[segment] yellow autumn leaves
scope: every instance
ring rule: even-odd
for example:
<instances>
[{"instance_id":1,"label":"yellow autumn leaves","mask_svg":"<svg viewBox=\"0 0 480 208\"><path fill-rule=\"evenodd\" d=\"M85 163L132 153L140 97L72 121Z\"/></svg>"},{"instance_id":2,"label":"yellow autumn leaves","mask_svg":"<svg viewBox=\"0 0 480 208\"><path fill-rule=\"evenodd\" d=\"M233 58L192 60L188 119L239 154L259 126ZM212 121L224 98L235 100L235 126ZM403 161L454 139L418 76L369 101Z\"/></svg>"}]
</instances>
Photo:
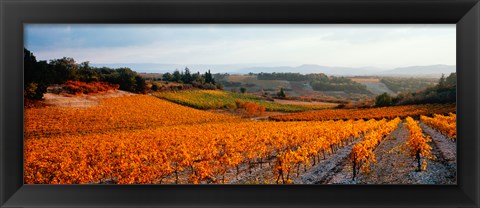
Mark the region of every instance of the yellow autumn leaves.
<instances>
[{"instance_id":1,"label":"yellow autumn leaves","mask_svg":"<svg viewBox=\"0 0 480 208\"><path fill-rule=\"evenodd\" d=\"M432 117L422 116L419 119L427 125L439 131L443 134L449 137L450 139L455 140L457 139L456 130L456 114L452 113L449 113L448 116L447 116L436 114Z\"/></svg>"}]
</instances>

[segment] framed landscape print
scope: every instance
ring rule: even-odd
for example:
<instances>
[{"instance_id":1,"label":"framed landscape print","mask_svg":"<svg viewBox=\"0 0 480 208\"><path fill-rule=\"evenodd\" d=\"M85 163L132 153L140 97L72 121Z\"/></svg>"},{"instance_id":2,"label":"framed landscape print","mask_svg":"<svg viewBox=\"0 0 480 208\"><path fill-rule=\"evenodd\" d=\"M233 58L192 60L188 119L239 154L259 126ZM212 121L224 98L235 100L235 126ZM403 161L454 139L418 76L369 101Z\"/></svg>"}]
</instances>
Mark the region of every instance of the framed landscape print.
<instances>
[{"instance_id":1,"label":"framed landscape print","mask_svg":"<svg viewBox=\"0 0 480 208\"><path fill-rule=\"evenodd\" d=\"M456 184L456 93L457 89L455 25L339 25L199 24L193 25L163 24L128 25L86 24L25 24L24 61L24 184L440 184Z\"/></svg>"},{"instance_id":2,"label":"framed landscape print","mask_svg":"<svg viewBox=\"0 0 480 208\"><path fill-rule=\"evenodd\" d=\"M58 207L120 206L145 207L185 206L284 206L291 207L314 206L408 206L479 207L478 158L479 45L480 7L477 1L445 2L423 1L354 2L340 1L271 2L209 1L187 2L152 1L138 2L120 1L22 2L2 1L1 100L1 207L53 206Z\"/></svg>"}]
</instances>

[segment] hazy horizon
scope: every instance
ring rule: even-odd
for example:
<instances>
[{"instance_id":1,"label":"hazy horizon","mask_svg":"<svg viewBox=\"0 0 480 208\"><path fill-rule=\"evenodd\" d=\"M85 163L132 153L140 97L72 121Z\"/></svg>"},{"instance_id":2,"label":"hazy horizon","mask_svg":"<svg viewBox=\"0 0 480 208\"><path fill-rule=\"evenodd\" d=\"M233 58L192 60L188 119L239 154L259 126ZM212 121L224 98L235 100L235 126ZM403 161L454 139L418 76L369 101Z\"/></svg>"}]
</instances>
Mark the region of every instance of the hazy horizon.
<instances>
[{"instance_id":1,"label":"hazy horizon","mask_svg":"<svg viewBox=\"0 0 480 208\"><path fill-rule=\"evenodd\" d=\"M439 65L456 65L456 29L454 24L416 24L388 25L327 25L323 24L311 25L225 24L157 24L153 25L145 24L132 25L128 24L115 25L109 24L25 24L25 47L34 53L38 60L48 60L66 57L74 58L78 63L89 60L92 65L114 65L118 64L133 65L174 65L190 67L195 65L212 66L230 65L234 70L252 67L295 67L303 65L314 65L351 68L367 68L371 71L389 70L401 67ZM217 72L227 72L224 68Z\"/></svg>"},{"instance_id":2,"label":"hazy horizon","mask_svg":"<svg viewBox=\"0 0 480 208\"><path fill-rule=\"evenodd\" d=\"M260 73L262 72L267 73L278 72L276 73L288 72L304 74L317 73L324 73L328 75L337 75L346 76L350 75L355 76L365 76L398 75L404 76L410 74L410 76L419 75L426 75L436 77L442 74L448 74L456 71L456 65L439 65L417 66L410 66L391 69L383 69L367 67L363 67L353 68L337 66L330 66L310 65L306 64L292 67L288 66L274 66L240 65L236 66L232 65L216 65L218 66L197 64L190 65L160 64L145 63L139 64L119 63L117 64L90 64L95 67L107 67L114 68L127 67L139 73L157 73L161 74L169 72L171 73L176 70L182 71L186 68L190 68L190 71L204 73L209 70L213 73L221 73L245 75L251 73ZM428 70L426 71L420 71L416 74L408 73L392 73L395 71L402 69L409 69L412 68L419 68ZM317 68L321 70L315 71L311 70ZM438 66L438 70L434 69Z\"/></svg>"}]
</instances>

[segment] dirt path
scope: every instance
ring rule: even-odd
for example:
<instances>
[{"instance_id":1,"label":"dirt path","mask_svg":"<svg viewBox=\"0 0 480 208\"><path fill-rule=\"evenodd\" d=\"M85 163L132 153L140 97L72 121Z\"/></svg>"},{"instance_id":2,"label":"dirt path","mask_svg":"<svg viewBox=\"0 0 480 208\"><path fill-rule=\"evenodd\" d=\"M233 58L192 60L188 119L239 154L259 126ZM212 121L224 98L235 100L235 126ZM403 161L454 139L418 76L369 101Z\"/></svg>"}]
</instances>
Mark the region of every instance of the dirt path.
<instances>
[{"instance_id":1,"label":"dirt path","mask_svg":"<svg viewBox=\"0 0 480 208\"><path fill-rule=\"evenodd\" d=\"M373 167L370 173L366 174L361 172L355 181L352 181L353 173L351 163L347 161L344 166L327 181L324 183L329 184L385 184L392 183L392 180L399 178L405 178L404 170L400 172L396 169L401 166L403 170L406 164L399 163L398 156L402 157L401 155L391 154L388 153L391 149L404 143L408 138L408 133L403 123L402 123L389 135L381 142L375 150L375 154L377 161L377 165ZM407 158L399 158L405 160ZM411 163L407 159L407 163Z\"/></svg>"},{"instance_id":2,"label":"dirt path","mask_svg":"<svg viewBox=\"0 0 480 208\"><path fill-rule=\"evenodd\" d=\"M330 179L333 175L338 174L347 161L348 156L354 144L361 140L361 138L358 138L353 142L338 150L332 154L326 154L324 160L322 155L320 155L321 160L312 167L308 167L306 172L302 171L304 170L303 164L300 169L300 175L296 176L296 171L292 171L292 174L295 175L292 179L295 184L323 184ZM265 162L261 168L258 164L254 166L251 174L247 174L247 168L245 167L239 168L244 170L239 175L239 180L232 180L231 183L275 183L273 169L274 158ZM234 175L231 173L226 175Z\"/></svg>"},{"instance_id":3,"label":"dirt path","mask_svg":"<svg viewBox=\"0 0 480 208\"><path fill-rule=\"evenodd\" d=\"M424 132L424 134L428 135L432 138L432 142L430 144L432 147L432 151L437 159L428 164L426 172L428 174L424 174L422 179L427 183L436 184L457 184L457 174L456 147L456 143L452 141L447 137L437 131L422 123L420 125Z\"/></svg>"},{"instance_id":4,"label":"dirt path","mask_svg":"<svg viewBox=\"0 0 480 208\"><path fill-rule=\"evenodd\" d=\"M456 146L456 142L453 141L447 137L436 130L421 122L420 125L424 132L425 133L430 136L435 144L439 149L442 157L447 161L450 163L456 163L456 157L457 153Z\"/></svg>"},{"instance_id":5,"label":"dirt path","mask_svg":"<svg viewBox=\"0 0 480 208\"><path fill-rule=\"evenodd\" d=\"M413 158L400 151L395 151L401 146L405 144L409 138L409 133L405 123L401 123L397 128L380 143L374 152L376 157L377 163L372 169L371 173L365 174L361 173L358 178L358 183L367 184L412 184L416 181L409 176L410 173L415 172L416 167ZM393 148L398 148L393 151L389 153Z\"/></svg>"},{"instance_id":6,"label":"dirt path","mask_svg":"<svg viewBox=\"0 0 480 208\"><path fill-rule=\"evenodd\" d=\"M322 160L313 167L309 168L306 172L304 172L298 177L293 178L295 184L324 184L336 175L341 174L341 172L348 161L348 157L354 144L362 140L358 137L355 141L336 151L335 153L326 155L326 158Z\"/></svg>"}]
</instances>

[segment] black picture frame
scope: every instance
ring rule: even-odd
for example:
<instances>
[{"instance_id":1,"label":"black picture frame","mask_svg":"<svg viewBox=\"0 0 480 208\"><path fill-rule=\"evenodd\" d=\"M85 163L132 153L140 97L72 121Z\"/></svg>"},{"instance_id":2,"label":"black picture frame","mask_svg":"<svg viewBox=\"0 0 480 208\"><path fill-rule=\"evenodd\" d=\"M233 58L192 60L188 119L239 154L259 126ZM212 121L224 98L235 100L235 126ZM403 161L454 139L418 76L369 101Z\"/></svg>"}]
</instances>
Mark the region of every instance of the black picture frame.
<instances>
[{"instance_id":1,"label":"black picture frame","mask_svg":"<svg viewBox=\"0 0 480 208\"><path fill-rule=\"evenodd\" d=\"M480 202L479 164L480 48L480 4L478 0L276 0L164 0L148 1L120 0L116 1L104 0L0 0L1 30L0 117L0 207L206 207L479 207ZM451 23L457 25L457 65L458 87L457 111L458 151L458 185L271 185L23 185L23 25L27 23L298 23L435 23Z\"/></svg>"}]
</instances>

